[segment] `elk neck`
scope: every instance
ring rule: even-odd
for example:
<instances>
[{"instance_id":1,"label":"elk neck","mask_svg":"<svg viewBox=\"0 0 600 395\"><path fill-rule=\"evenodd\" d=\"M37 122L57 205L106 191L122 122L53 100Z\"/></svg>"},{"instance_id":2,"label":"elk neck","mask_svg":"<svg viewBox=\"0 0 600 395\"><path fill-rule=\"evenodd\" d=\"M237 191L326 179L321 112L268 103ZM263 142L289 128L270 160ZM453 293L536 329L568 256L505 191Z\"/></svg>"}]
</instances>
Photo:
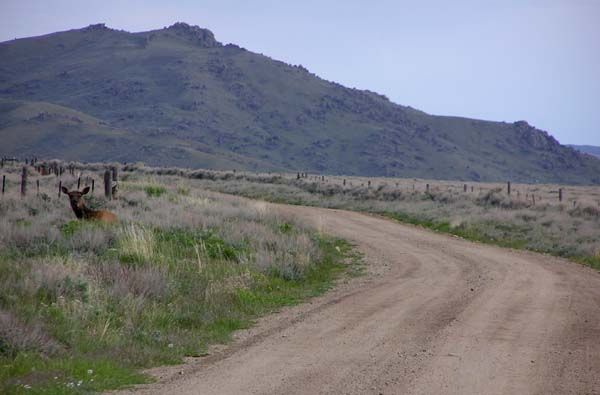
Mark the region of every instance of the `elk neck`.
<instances>
[{"instance_id":1,"label":"elk neck","mask_svg":"<svg viewBox=\"0 0 600 395\"><path fill-rule=\"evenodd\" d=\"M75 214L78 219L84 219L92 217L96 212L96 211L91 209L87 207L83 201L82 200L77 203L75 203L71 202L71 206Z\"/></svg>"}]
</instances>

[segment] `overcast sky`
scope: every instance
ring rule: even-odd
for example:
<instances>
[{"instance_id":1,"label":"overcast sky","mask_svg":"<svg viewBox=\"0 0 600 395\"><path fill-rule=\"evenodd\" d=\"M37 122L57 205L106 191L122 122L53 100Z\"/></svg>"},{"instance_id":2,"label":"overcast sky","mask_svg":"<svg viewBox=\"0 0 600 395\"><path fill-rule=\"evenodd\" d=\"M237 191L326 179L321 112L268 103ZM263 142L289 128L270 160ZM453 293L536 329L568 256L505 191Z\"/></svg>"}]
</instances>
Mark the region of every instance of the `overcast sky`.
<instances>
[{"instance_id":1,"label":"overcast sky","mask_svg":"<svg viewBox=\"0 0 600 395\"><path fill-rule=\"evenodd\" d=\"M555 136L562 143L600 145L600 0L492 1L329 1L325 0L275 1L258 0L162 1L0 0L0 41L81 27L94 23L106 23L109 27L131 31L151 30L181 21L211 29L219 41L235 43L248 49L294 64L301 64L321 77L352 87L372 90L386 95L395 102L417 108L433 114L453 115L510 122L523 119Z\"/></svg>"}]
</instances>

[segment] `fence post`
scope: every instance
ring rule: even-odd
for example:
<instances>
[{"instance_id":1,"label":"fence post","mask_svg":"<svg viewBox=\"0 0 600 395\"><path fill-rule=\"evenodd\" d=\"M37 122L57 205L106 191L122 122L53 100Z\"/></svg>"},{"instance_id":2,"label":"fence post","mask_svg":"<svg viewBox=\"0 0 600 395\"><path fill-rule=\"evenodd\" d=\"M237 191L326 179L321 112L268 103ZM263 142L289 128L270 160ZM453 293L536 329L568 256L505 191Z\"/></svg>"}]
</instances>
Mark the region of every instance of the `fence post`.
<instances>
[{"instance_id":1,"label":"fence post","mask_svg":"<svg viewBox=\"0 0 600 395\"><path fill-rule=\"evenodd\" d=\"M113 199L112 198L111 177L111 172L107 169L104 174L104 187L105 197L109 200Z\"/></svg>"},{"instance_id":2,"label":"fence post","mask_svg":"<svg viewBox=\"0 0 600 395\"><path fill-rule=\"evenodd\" d=\"M25 166L24 165L22 169L21 182L21 195L24 196L26 195L27 183L27 167Z\"/></svg>"},{"instance_id":3,"label":"fence post","mask_svg":"<svg viewBox=\"0 0 600 395\"><path fill-rule=\"evenodd\" d=\"M6 180L6 175L3 175L2 180L2 194L3 196L5 192Z\"/></svg>"},{"instance_id":4,"label":"fence post","mask_svg":"<svg viewBox=\"0 0 600 395\"><path fill-rule=\"evenodd\" d=\"M563 198L563 189L561 188L559 188L559 202L562 202Z\"/></svg>"},{"instance_id":5,"label":"fence post","mask_svg":"<svg viewBox=\"0 0 600 395\"><path fill-rule=\"evenodd\" d=\"M37 179L36 182L36 193L39 197L39 190L40 188L39 183L39 179Z\"/></svg>"},{"instance_id":6,"label":"fence post","mask_svg":"<svg viewBox=\"0 0 600 395\"><path fill-rule=\"evenodd\" d=\"M116 166L113 166L111 170L112 172L112 180L116 182L118 181L118 170Z\"/></svg>"},{"instance_id":7,"label":"fence post","mask_svg":"<svg viewBox=\"0 0 600 395\"><path fill-rule=\"evenodd\" d=\"M58 197L60 198L62 190L62 181L59 181L58 192Z\"/></svg>"},{"instance_id":8,"label":"fence post","mask_svg":"<svg viewBox=\"0 0 600 395\"><path fill-rule=\"evenodd\" d=\"M467 192L467 184L464 184L464 192Z\"/></svg>"},{"instance_id":9,"label":"fence post","mask_svg":"<svg viewBox=\"0 0 600 395\"><path fill-rule=\"evenodd\" d=\"M81 177L78 177L77 186L77 190L80 190L81 182Z\"/></svg>"},{"instance_id":10,"label":"fence post","mask_svg":"<svg viewBox=\"0 0 600 395\"><path fill-rule=\"evenodd\" d=\"M94 193L95 181L93 178L91 181L91 188L92 194Z\"/></svg>"},{"instance_id":11,"label":"fence post","mask_svg":"<svg viewBox=\"0 0 600 395\"><path fill-rule=\"evenodd\" d=\"M511 181L507 182L507 191L508 195L511 195L511 182L509 182Z\"/></svg>"},{"instance_id":12,"label":"fence post","mask_svg":"<svg viewBox=\"0 0 600 395\"><path fill-rule=\"evenodd\" d=\"M430 185L428 184L426 184L426 192L429 193L430 187Z\"/></svg>"}]
</instances>

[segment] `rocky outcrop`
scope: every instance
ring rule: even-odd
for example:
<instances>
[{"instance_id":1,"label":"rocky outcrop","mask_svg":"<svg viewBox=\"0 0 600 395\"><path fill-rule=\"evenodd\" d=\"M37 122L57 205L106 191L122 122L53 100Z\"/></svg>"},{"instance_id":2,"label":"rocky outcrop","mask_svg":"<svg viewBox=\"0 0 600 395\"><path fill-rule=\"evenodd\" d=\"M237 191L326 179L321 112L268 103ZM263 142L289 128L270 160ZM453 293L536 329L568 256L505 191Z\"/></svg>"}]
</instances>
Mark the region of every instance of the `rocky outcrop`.
<instances>
[{"instance_id":1,"label":"rocky outcrop","mask_svg":"<svg viewBox=\"0 0 600 395\"><path fill-rule=\"evenodd\" d=\"M166 30L174 33L178 36L196 44L201 47L208 48L219 47L223 45L215 39L214 34L210 30L202 28L198 26L193 26L183 22L178 22L166 28Z\"/></svg>"}]
</instances>

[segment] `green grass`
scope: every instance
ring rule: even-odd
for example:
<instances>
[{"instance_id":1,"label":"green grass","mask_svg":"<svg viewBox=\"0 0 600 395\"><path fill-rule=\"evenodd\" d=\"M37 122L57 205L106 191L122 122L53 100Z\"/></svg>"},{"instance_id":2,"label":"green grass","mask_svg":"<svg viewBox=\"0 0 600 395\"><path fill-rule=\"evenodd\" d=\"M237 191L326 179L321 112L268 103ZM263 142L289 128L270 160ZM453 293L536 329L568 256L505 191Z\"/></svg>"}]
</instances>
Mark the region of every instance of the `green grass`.
<instances>
[{"instance_id":1,"label":"green grass","mask_svg":"<svg viewBox=\"0 0 600 395\"><path fill-rule=\"evenodd\" d=\"M0 391L7 394L78 394L94 392L117 388L129 385L145 383L149 381L148 377L129 369L114 361L104 359L64 357L47 359L32 353L21 353L15 359L0 358Z\"/></svg>"},{"instance_id":2,"label":"green grass","mask_svg":"<svg viewBox=\"0 0 600 395\"><path fill-rule=\"evenodd\" d=\"M158 185L149 185L144 187L144 191L145 191L148 197L159 197L166 193L167 191L165 187Z\"/></svg>"},{"instance_id":3,"label":"green grass","mask_svg":"<svg viewBox=\"0 0 600 395\"><path fill-rule=\"evenodd\" d=\"M214 232L174 228L144 228L151 236L152 247L148 256L143 257L128 253L132 243L122 243L127 234L117 232L118 239L96 258L94 265L117 265L113 259L120 261L117 276L133 277L137 273L156 277L165 289L145 289L144 285L153 286L153 280L140 280L140 290L124 295L114 294L112 282L115 276L108 276L100 289L83 276L66 276L57 283L51 283L32 294L21 288L0 290L0 307L8 307L22 319L24 323L41 323L48 333L61 344L62 350L47 355L31 350L3 350L0 343L0 393L68 394L107 390L149 381L149 378L138 373L140 368L181 362L183 356L204 356L210 344L229 342L233 331L250 326L257 317L324 292L347 267L345 260L351 256L351 246L340 240L314 236L321 253L320 261L314 262L298 279L289 279L274 270L263 272L241 261L240 257L250 252L248 245L233 245L226 242ZM0 260L0 279L18 283L36 269L33 265L20 265L9 255ZM79 222L69 222L61 228L62 234L70 238L89 225ZM281 232L295 232L292 224L283 223L278 226ZM69 254L56 264L68 268Z\"/></svg>"},{"instance_id":4,"label":"green grass","mask_svg":"<svg viewBox=\"0 0 600 395\"><path fill-rule=\"evenodd\" d=\"M526 249L527 241L522 238L523 233L527 231L515 225L489 222L479 226L462 224L458 226L453 226L447 222L424 219L404 213L398 212L384 212L379 214L400 222L420 226L438 232L454 235L468 240L495 245L507 248L522 249ZM499 237L490 237L482 227L484 226L495 229L499 231Z\"/></svg>"},{"instance_id":5,"label":"green grass","mask_svg":"<svg viewBox=\"0 0 600 395\"><path fill-rule=\"evenodd\" d=\"M577 257L573 258L574 260L578 262L589 266L599 271L600 271L600 256L595 256L591 257L589 256L587 257Z\"/></svg>"}]
</instances>

